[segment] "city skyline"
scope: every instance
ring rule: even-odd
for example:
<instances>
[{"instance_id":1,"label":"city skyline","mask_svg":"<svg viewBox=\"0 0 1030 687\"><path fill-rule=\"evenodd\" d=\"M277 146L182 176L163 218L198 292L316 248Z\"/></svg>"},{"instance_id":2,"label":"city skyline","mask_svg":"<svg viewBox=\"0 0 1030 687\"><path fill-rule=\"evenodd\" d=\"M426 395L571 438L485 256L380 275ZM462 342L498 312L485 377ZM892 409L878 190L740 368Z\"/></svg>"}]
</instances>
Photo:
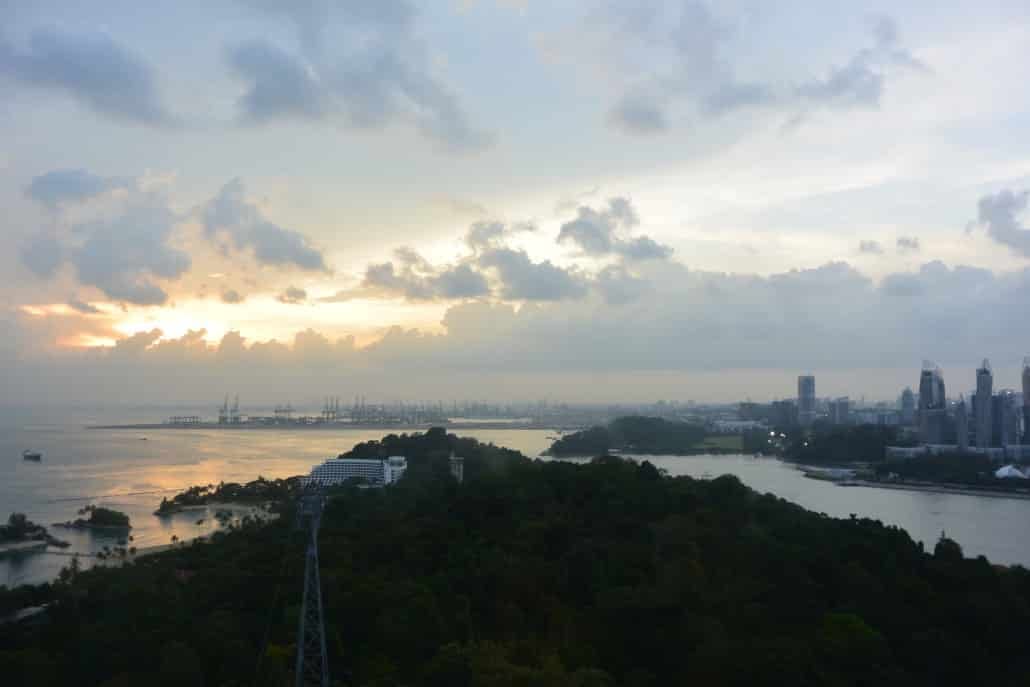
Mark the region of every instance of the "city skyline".
<instances>
[{"instance_id":1,"label":"city skyline","mask_svg":"<svg viewBox=\"0 0 1030 687\"><path fill-rule=\"evenodd\" d=\"M336 392L426 398L455 383L474 396L596 398L610 400L775 398L801 373L814 372L828 395L886 397L910 382L908 366L924 357L961 368L975 349L999 362L999 377L1026 354L1030 323L1017 316L1030 300L1030 162L1012 142L1030 130L1030 96L1000 85L1018 81L1030 52L1030 8L1010 0L979 7L877 2L843 9L807 0L783 6L677 0L559 2L487 0L418 4L403 0L225 1L140 7L13 0L0 7L0 82L7 96L0 153L0 201L4 209L0 296L0 405L41 404L61 400L204 401L230 387L251 398L307 398Z\"/></svg>"}]
</instances>

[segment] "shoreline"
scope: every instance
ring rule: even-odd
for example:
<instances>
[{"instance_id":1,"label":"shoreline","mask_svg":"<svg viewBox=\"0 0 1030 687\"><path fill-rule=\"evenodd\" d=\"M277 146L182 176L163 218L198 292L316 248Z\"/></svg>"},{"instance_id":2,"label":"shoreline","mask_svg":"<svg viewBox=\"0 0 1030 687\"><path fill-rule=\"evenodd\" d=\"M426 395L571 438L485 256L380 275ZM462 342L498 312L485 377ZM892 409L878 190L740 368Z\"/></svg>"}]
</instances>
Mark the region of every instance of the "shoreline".
<instances>
[{"instance_id":1,"label":"shoreline","mask_svg":"<svg viewBox=\"0 0 1030 687\"><path fill-rule=\"evenodd\" d=\"M319 423L307 424L299 423L261 424L257 423L225 424L210 422L191 424L151 423L90 425L84 427L88 430L216 430L221 431L244 430L285 430L296 431L319 430L387 430L424 431L436 427L441 427L449 431L462 431L478 429L498 430L502 429L556 431L571 431L582 427L576 426L539 425L528 423L488 422L428 423L411 424L407 423Z\"/></svg>"},{"instance_id":2,"label":"shoreline","mask_svg":"<svg viewBox=\"0 0 1030 687\"><path fill-rule=\"evenodd\" d=\"M48 545L47 540L26 540L28 541L9 542L0 545L0 558L10 555L16 555L35 552L41 549L45 549Z\"/></svg>"},{"instance_id":3,"label":"shoreline","mask_svg":"<svg viewBox=\"0 0 1030 687\"><path fill-rule=\"evenodd\" d=\"M211 510L220 511L218 510L236 511L245 510L251 513L256 512L266 515L277 515L270 512L267 508L274 502L266 501L252 503L225 501L214 501L208 503L177 506L163 512L156 511L152 514L157 517L165 517L183 513Z\"/></svg>"},{"instance_id":4,"label":"shoreline","mask_svg":"<svg viewBox=\"0 0 1030 687\"><path fill-rule=\"evenodd\" d=\"M941 483L919 482L904 483L892 482L881 482L857 479L833 481L837 486L875 488L898 490L988 497L993 498L1007 498L1019 500L1030 500L1030 492L1022 492L986 489Z\"/></svg>"}]
</instances>

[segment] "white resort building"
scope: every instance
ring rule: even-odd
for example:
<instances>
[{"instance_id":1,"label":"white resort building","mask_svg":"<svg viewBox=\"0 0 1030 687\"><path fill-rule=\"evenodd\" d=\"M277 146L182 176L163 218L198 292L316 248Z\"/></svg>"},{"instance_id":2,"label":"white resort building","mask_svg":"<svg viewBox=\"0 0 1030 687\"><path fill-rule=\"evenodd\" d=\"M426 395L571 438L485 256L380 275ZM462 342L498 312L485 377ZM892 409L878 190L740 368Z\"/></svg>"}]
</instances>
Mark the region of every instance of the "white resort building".
<instances>
[{"instance_id":1,"label":"white resort building","mask_svg":"<svg viewBox=\"0 0 1030 687\"><path fill-rule=\"evenodd\" d=\"M304 480L305 484L317 483L323 486L339 485L349 480L355 479L370 486L383 486L392 484L401 478L407 467L406 456L393 456L385 459L346 459L336 458L330 459L312 469L308 477Z\"/></svg>"}]
</instances>

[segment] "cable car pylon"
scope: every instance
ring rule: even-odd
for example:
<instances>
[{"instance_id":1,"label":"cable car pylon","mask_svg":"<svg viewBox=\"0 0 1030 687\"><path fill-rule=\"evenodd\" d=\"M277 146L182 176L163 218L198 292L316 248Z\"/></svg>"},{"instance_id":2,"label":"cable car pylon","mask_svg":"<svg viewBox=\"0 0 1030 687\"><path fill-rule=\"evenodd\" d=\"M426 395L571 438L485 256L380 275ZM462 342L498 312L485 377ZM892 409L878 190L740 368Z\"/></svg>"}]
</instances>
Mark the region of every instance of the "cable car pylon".
<instances>
[{"instance_id":1,"label":"cable car pylon","mask_svg":"<svg viewBox=\"0 0 1030 687\"><path fill-rule=\"evenodd\" d=\"M295 528L309 535L305 559L303 598L298 631L295 681L296 687L329 687L329 680L319 568L318 549L318 534L321 514L325 503L324 491L317 485L312 484L303 492L298 501L296 523Z\"/></svg>"}]
</instances>

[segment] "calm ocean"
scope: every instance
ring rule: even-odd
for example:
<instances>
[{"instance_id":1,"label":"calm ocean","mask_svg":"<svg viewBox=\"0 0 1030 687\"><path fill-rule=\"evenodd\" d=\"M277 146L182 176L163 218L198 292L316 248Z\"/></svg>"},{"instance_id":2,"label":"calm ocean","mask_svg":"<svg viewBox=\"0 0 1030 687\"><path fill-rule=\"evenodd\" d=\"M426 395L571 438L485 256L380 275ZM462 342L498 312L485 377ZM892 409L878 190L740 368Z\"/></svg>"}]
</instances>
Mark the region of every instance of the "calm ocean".
<instances>
[{"instance_id":1,"label":"calm ocean","mask_svg":"<svg viewBox=\"0 0 1030 687\"><path fill-rule=\"evenodd\" d=\"M315 464L346 451L359 442L381 438L388 430L90 430L85 425L118 422L159 422L173 412L168 409L136 409L132 411L68 411L56 418L51 414L8 412L0 424L0 518L17 511L44 525L75 518L77 510L88 504L105 505L130 514L135 547L169 544L172 536L188 540L218 527L210 513L193 512L160 519L151 514L163 497L192 485L306 474ZM731 472L759 491L770 492L816 511L839 517L855 514L898 525L931 548L942 531L962 545L967 555L985 555L994 563L1030 565L1030 541L1022 534L1030 517L1030 500L844 487L805 478L797 469L778 461L741 456L647 457L671 474L708 478ZM0 585L38 582L53 578L71 558L55 553L40 553L0 559ZM462 430L461 434L516 449L533 458L548 447L549 430ZM118 541L111 535L55 529L53 534L72 543L65 553L91 554ZM42 463L21 460L25 448L43 452ZM83 566L92 560L83 556Z\"/></svg>"}]
</instances>

